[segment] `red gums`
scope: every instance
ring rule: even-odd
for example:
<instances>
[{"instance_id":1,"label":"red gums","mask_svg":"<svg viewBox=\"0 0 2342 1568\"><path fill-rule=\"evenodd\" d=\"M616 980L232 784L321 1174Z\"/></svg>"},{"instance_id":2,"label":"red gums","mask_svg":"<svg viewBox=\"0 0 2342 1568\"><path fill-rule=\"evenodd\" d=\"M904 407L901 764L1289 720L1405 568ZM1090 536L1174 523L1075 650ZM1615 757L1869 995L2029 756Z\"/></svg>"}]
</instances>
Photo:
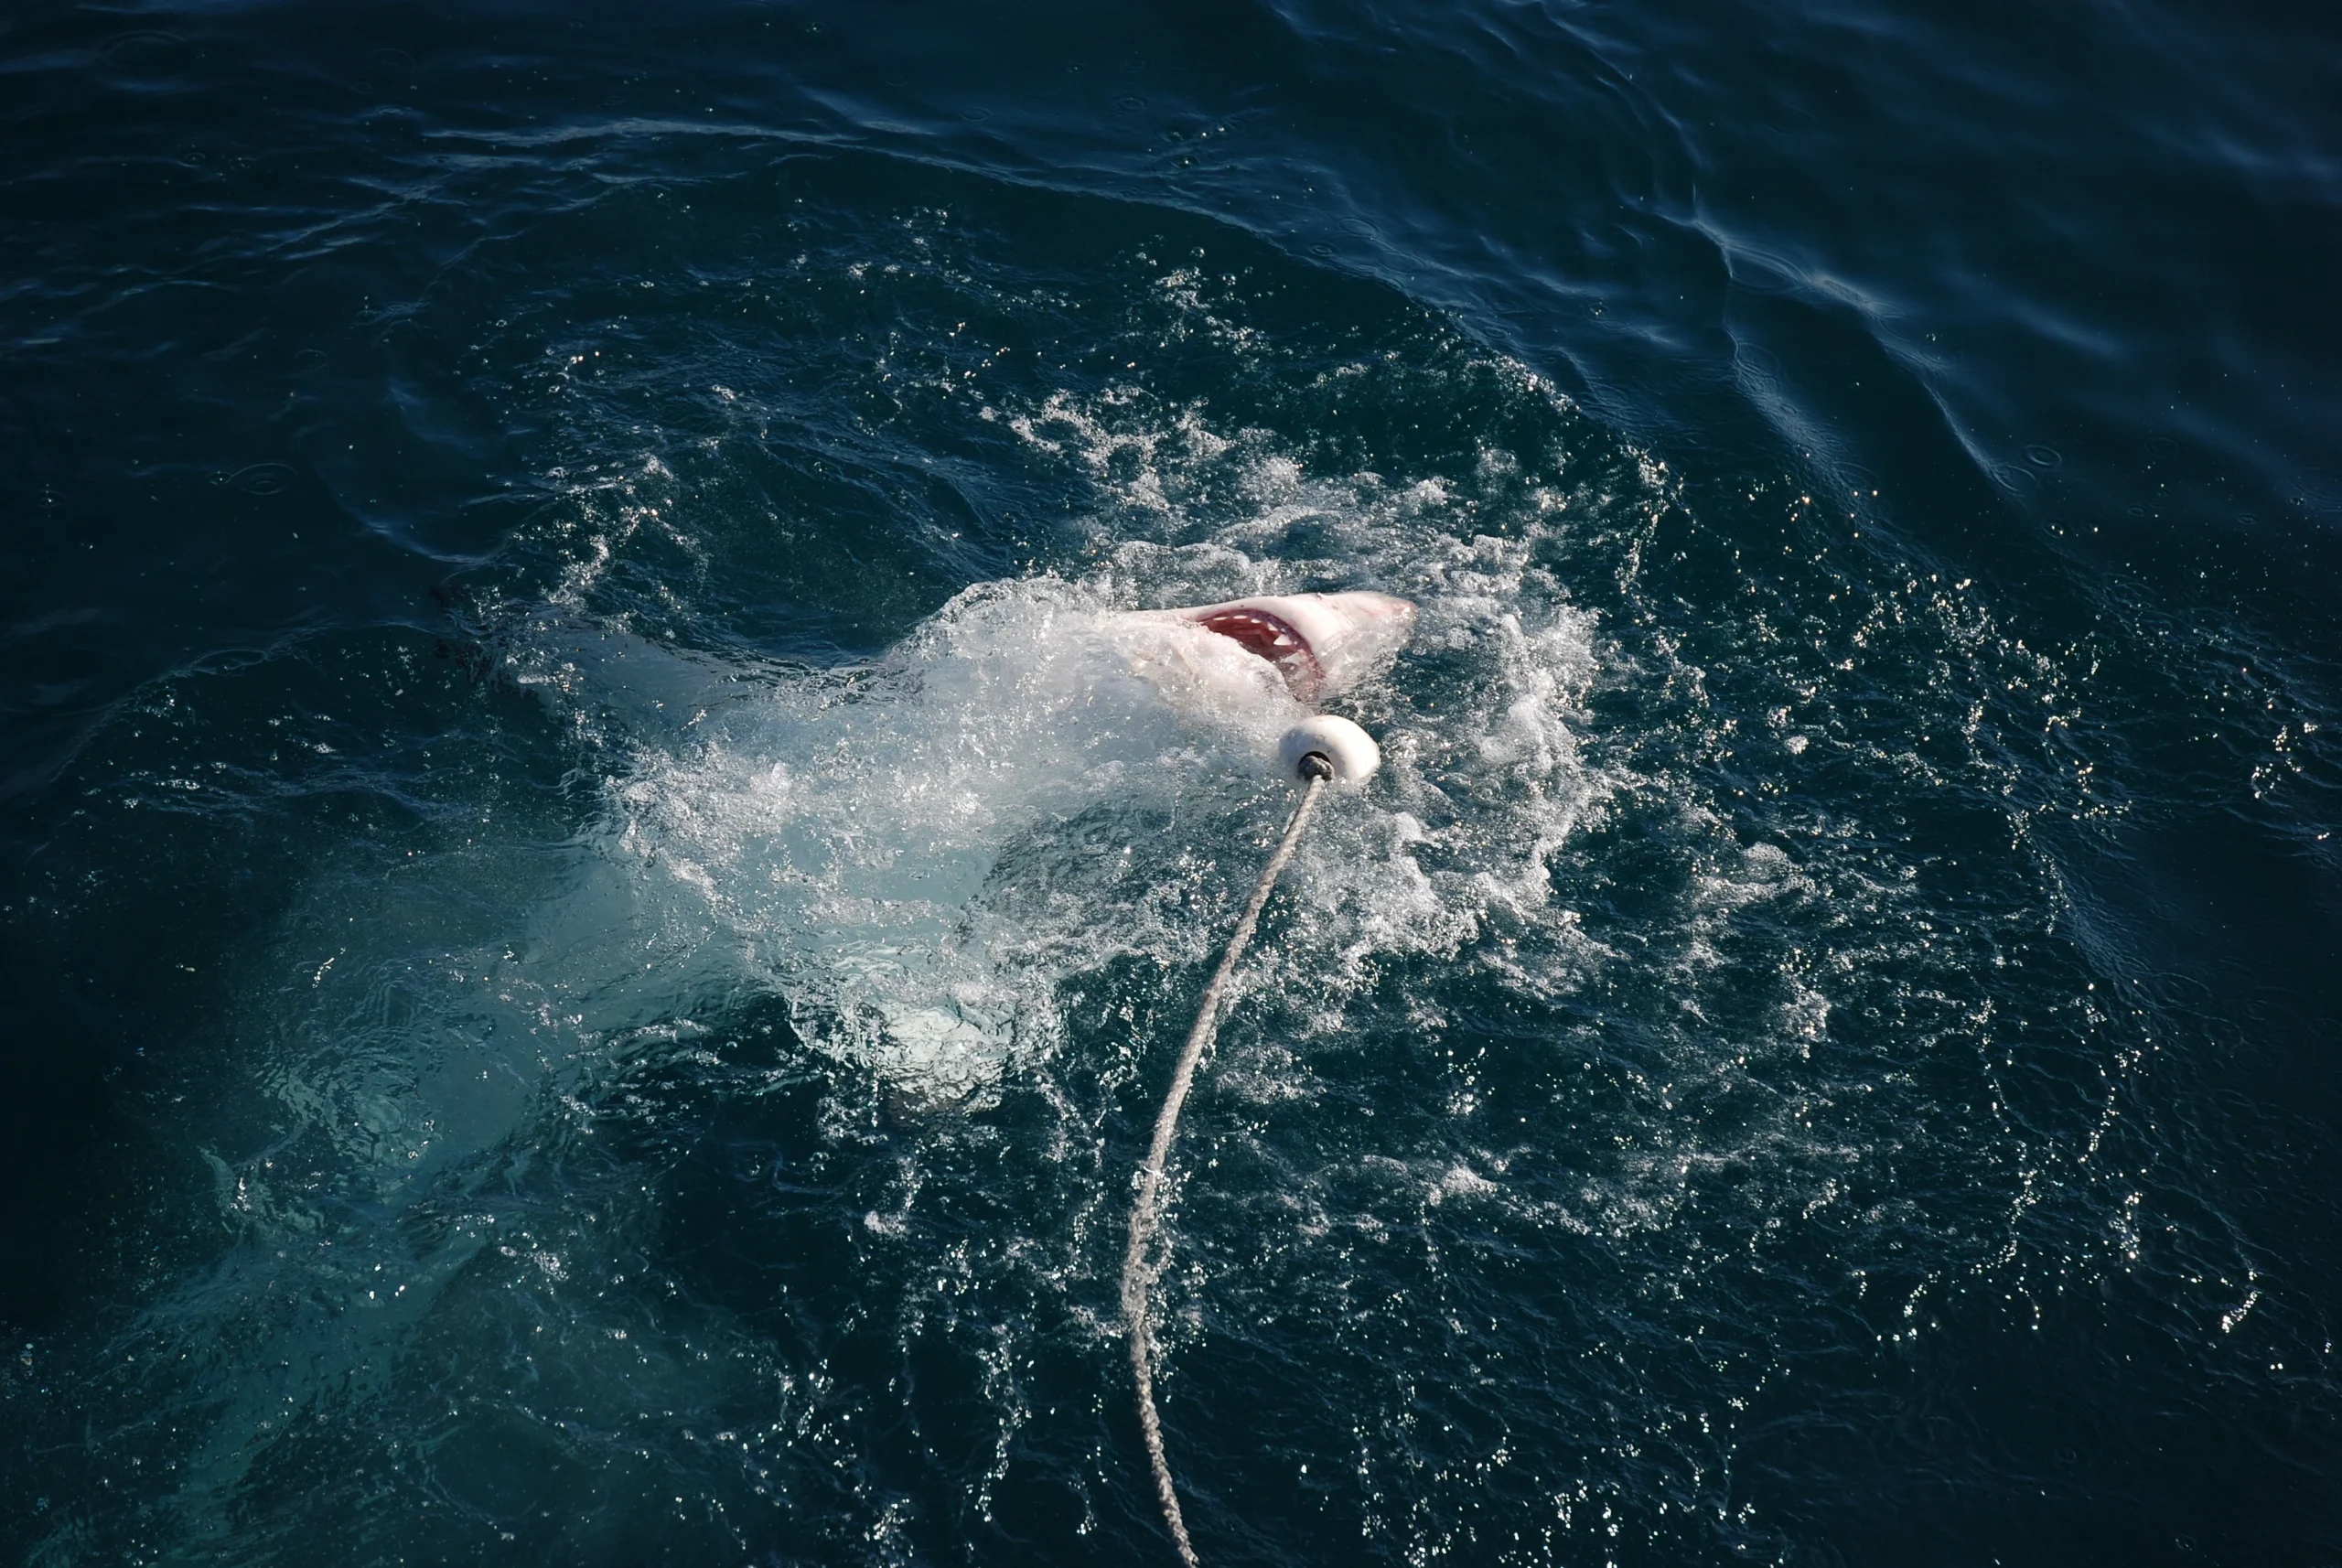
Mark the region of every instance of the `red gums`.
<instances>
[{"instance_id":1,"label":"red gums","mask_svg":"<svg viewBox=\"0 0 2342 1568\"><path fill-rule=\"evenodd\" d=\"M1246 607L1219 611L1198 621L1203 628L1229 639L1276 666L1297 698L1311 701L1324 684L1324 671L1310 644L1285 619L1262 609Z\"/></svg>"}]
</instances>

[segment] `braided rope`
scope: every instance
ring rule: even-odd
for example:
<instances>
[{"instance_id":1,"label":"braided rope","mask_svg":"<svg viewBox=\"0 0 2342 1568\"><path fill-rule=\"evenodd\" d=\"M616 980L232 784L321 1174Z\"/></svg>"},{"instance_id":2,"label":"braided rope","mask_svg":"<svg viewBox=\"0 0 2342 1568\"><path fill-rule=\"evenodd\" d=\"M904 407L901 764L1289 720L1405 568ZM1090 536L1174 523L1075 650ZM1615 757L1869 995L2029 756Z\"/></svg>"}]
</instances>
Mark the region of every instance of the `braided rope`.
<instances>
[{"instance_id":1,"label":"braided rope","mask_svg":"<svg viewBox=\"0 0 2342 1568\"><path fill-rule=\"evenodd\" d=\"M1168 1092L1159 1113L1132 1219L1121 1288L1121 1305L1129 1333L1129 1350L1135 1380L1139 1415L1166 1522L1186 1568L1199 1568L1169 1469L1153 1387L1154 1338L1148 1315L1149 1295L1166 1258L1156 1253L1153 1244L1160 1228L1166 1171L1182 1109L1202 1058L1214 1041L1225 989L1252 939L1268 898L1291 859L1333 768L1314 752L1303 759L1301 771L1307 783L1278 846L1263 870L1217 970L1204 993L1200 1009L1178 1059Z\"/></svg>"}]
</instances>

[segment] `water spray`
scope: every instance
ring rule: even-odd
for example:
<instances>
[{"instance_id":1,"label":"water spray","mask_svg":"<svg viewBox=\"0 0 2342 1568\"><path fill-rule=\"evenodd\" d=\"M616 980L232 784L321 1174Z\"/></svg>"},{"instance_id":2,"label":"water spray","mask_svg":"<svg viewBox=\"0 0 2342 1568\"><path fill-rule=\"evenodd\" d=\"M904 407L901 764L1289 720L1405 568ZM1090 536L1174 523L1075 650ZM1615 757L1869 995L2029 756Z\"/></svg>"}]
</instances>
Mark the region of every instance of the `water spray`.
<instances>
[{"instance_id":1,"label":"water spray","mask_svg":"<svg viewBox=\"0 0 2342 1568\"><path fill-rule=\"evenodd\" d=\"M1169 1467L1153 1390L1153 1338L1148 1301L1166 1258L1155 1244L1160 1228L1166 1172L1182 1110L1202 1059L1214 1040L1225 990L1252 940L1267 900L1287 865L1327 783L1359 784L1380 767L1380 749L1370 735L1349 720L1320 714L1296 725L1284 736L1279 748L1279 768L1301 785L1302 791L1279 843L1264 867L1203 997L1158 1116L1131 1222L1121 1291L1141 1423L1166 1523L1186 1568L1199 1568Z\"/></svg>"}]
</instances>

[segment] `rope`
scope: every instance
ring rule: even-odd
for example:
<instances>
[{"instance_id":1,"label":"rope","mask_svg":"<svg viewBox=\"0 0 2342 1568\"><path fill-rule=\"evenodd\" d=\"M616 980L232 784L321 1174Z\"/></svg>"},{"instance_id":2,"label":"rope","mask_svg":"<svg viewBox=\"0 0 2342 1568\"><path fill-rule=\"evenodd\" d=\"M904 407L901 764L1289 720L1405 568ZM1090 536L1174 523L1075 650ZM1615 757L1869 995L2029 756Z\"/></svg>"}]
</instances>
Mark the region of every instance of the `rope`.
<instances>
[{"instance_id":1,"label":"rope","mask_svg":"<svg viewBox=\"0 0 2342 1568\"><path fill-rule=\"evenodd\" d=\"M1151 1365L1154 1345L1148 1314L1148 1298L1165 1259L1155 1255L1152 1244L1160 1227L1163 1185L1179 1116L1202 1058L1214 1040L1224 990L1253 935L1266 901L1291 859L1333 768L1314 752L1303 759L1301 772L1307 782L1278 846L1263 870L1219 966L1204 993L1200 1008L1177 1062L1168 1093L1159 1113L1132 1219L1121 1288L1122 1309L1129 1330L1129 1348L1136 1386L1138 1412L1166 1522L1186 1568L1199 1568L1170 1473L1154 1394Z\"/></svg>"}]
</instances>

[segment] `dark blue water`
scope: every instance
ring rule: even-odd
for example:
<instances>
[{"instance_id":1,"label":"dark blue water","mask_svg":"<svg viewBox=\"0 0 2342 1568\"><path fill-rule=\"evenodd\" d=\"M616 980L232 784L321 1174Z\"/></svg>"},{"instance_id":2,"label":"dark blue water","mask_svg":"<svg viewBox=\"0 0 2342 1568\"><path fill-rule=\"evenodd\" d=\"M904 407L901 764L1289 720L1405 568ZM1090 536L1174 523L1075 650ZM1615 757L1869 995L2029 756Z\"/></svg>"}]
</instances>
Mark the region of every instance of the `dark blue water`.
<instances>
[{"instance_id":1,"label":"dark blue water","mask_svg":"<svg viewBox=\"0 0 2342 1568\"><path fill-rule=\"evenodd\" d=\"M1349 703L1391 765L1312 832L1187 1121L1160 1298L1165 1427L1209 1563L2329 1563L2342 1559L2342 30L2312 7L1190 4L1160 6L18 5L0 26L0 949L7 979L0 1120L0 1537L23 1563L1166 1563L1115 1300L1133 1173L1208 964L1283 813L1284 795L1209 736L1141 714L1074 713L1047 627L1089 611L1288 589L1382 588L1423 605L1413 648Z\"/></svg>"}]
</instances>

